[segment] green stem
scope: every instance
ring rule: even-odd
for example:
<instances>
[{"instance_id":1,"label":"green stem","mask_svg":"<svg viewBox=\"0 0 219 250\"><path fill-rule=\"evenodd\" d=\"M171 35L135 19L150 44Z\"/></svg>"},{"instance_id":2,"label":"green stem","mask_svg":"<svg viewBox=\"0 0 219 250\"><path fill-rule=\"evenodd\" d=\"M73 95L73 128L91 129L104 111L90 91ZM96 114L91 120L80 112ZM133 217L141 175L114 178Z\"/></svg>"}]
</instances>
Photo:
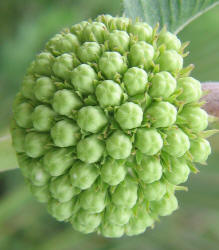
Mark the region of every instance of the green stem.
<instances>
[{"instance_id":1,"label":"green stem","mask_svg":"<svg viewBox=\"0 0 219 250\"><path fill-rule=\"evenodd\" d=\"M18 166L14 149L13 149L11 141L11 138L9 134L6 135L0 138L0 172L11 170L18 168Z\"/></svg>"}]
</instances>

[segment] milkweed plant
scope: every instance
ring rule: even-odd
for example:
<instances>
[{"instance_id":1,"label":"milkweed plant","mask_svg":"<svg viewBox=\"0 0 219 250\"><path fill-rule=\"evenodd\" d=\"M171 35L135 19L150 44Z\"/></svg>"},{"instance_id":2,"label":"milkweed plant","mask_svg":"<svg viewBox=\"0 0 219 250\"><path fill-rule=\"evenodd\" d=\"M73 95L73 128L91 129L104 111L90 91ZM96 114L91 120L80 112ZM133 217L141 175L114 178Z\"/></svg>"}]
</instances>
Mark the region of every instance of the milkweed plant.
<instances>
[{"instance_id":1,"label":"milkweed plant","mask_svg":"<svg viewBox=\"0 0 219 250\"><path fill-rule=\"evenodd\" d=\"M125 234L129 236L141 234L149 227L153 227L160 217L170 215L179 207L175 191L187 189L179 184L186 182L191 172L198 172L195 163L205 164L212 148L206 138L209 133L206 129L208 125L208 115L202 107L203 103L199 101L203 94L200 82L190 75L193 66L184 67L183 59L188 53L184 51L188 43L182 43L177 36L166 28L158 29L158 24L153 27L146 22L125 17L113 17L109 15L101 15L93 20L83 21L68 28L52 37L28 68L20 89L14 100L11 133L14 147L20 169L32 193L38 201L46 204L49 213L57 220L71 223L75 230L85 234L95 232L107 237L120 237Z\"/></svg>"}]
</instances>

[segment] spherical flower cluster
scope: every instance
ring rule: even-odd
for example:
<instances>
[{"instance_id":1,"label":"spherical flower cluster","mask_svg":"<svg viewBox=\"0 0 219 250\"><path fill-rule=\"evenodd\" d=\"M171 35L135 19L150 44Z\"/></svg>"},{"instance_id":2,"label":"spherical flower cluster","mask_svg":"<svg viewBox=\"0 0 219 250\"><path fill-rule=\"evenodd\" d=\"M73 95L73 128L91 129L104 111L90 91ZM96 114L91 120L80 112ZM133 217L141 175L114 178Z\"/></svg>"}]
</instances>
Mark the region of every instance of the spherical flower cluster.
<instances>
[{"instance_id":1,"label":"spherical flower cluster","mask_svg":"<svg viewBox=\"0 0 219 250\"><path fill-rule=\"evenodd\" d=\"M14 114L11 129L12 137L20 168L33 194L39 201L47 204L49 213L59 221L70 222L75 230L84 233L98 232L106 237L119 237L125 234L130 236L142 233L160 217L169 215L179 207L175 193L180 184L186 182L191 171L195 169L193 162L205 163L211 151L209 143L203 136L208 123L208 115L200 106L199 100L202 95L200 82L189 76L189 69L183 67L184 46L176 36L164 30L159 33L144 22L132 22L129 18L104 15L99 17L94 21L84 21L54 36L46 45L45 49L38 54L28 69L19 92L15 98L13 110Z\"/></svg>"}]
</instances>

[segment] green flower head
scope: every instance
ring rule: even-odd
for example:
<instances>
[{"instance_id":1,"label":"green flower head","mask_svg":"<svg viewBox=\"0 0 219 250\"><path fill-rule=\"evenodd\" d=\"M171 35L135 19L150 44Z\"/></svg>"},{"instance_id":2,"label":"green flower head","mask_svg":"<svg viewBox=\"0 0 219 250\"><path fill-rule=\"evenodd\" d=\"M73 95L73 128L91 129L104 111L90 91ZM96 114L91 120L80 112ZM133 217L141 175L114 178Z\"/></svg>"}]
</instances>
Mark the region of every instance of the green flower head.
<instances>
[{"instance_id":1,"label":"green flower head","mask_svg":"<svg viewBox=\"0 0 219 250\"><path fill-rule=\"evenodd\" d=\"M100 15L95 20L83 21L57 34L46 43L45 49L35 57L22 82L20 90L14 100L11 130L13 145L16 151L19 166L34 197L40 202L47 204L48 212L57 220L71 223L73 229L85 234L96 232L105 237L116 238L125 234L131 236L143 233L157 221L158 217L172 214L178 207L175 191L180 189L178 185L187 181L190 173L195 170L194 163L205 163L211 152L210 144L204 137L208 122L208 116L199 103L202 93L200 82L189 75L183 66L184 46L175 35L165 30L159 32L148 24L123 17L113 17L109 15Z\"/></svg>"}]
</instances>

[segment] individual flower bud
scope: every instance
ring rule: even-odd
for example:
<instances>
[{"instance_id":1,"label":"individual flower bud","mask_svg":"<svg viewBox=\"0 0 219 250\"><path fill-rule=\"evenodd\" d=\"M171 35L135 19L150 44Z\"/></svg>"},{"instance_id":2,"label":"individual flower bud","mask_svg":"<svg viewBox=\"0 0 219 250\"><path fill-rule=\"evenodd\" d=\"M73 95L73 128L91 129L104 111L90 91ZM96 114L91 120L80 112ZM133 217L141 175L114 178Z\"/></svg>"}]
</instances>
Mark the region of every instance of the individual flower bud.
<instances>
[{"instance_id":1,"label":"individual flower bud","mask_svg":"<svg viewBox=\"0 0 219 250\"><path fill-rule=\"evenodd\" d=\"M105 148L104 143L95 136L89 136L84 139L80 140L78 144L77 145L77 157L82 161L86 163L92 163L96 162L100 159L103 154Z\"/></svg>"},{"instance_id":2,"label":"individual flower bud","mask_svg":"<svg viewBox=\"0 0 219 250\"><path fill-rule=\"evenodd\" d=\"M180 119L184 123L191 129L195 131L195 132L199 132L207 128L208 124L208 115L205 110L202 109L198 107L190 106L185 106L180 114L178 115Z\"/></svg>"},{"instance_id":3,"label":"individual flower bud","mask_svg":"<svg viewBox=\"0 0 219 250\"><path fill-rule=\"evenodd\" d=\"M175 90L177 85L175 79L169 72L163 71L156 74L152 77L151 84L149 91L149 95L154 98L161 98L165 99L169 97Z\"/></svg>"},{"instance_id":4,"label":"individual flower bud","mask_svg":"<svg viewBox=\"0 0 219 250\"><path fill-rule=\"evenodd\" d=\"M100 107L96 106L87 106L82 108L78 111L78 113L77 122L80 128L88 132L95 133L99 132L107 123L107 119L103 111Z\"/></svg>"},{"instance_id":5,"label":"individual flower bud","mask_svg":"<svg viewBox=\"0 0 219 250\"><path fill-rule=\"evenodd\" d=\"M167 32L161 32L158 38L158 45L163 45L163 43L166 47L166 49L170 50L174 50L179 51L181 47L181 42L177 37L177 36L171 33L166 31Z\"/></svg>"},{"instance_id":6,"label":"individual flower bud","mask_svg":"<svg viewBox=\"0 0 219 250\"><path fill-rule=\"evenodd\" d=\"M109 27L110 21L115 18L108 14L104 15L106 14L103 15L98 15L96 19L95 20L99 22L101 22L105 24L108 29Z\"/></svg>"},{"instance_id":7,"label":"individual flower bud","mask_svg":"<svg viewBox=\"0 0 219 250\"><path fill-rule=\"evenodd\" d=\"M25 128L31 128L32 126L32 122L31 117L33 110L33 106L30 104L26 102L19 104L14 110L14 117L16 121L16 122L20 127Z\"/></svg>"},{"instance_id":8,"label":"individual flower bud","mask_svg":"<svg viewBox=\"0 0 219 250\"><path fill-rule=\"evenodd\" d=\"M153 225L154 221L153 220L148 213L147 209L146 208L143 204L138 204L138 202L134 208L133 207L134 212L129 222L125 227L126 234L129 236L131 236L143 233L144 231L145 233L146 228Z\"/></svg>"},{"instance_id":9,"label":"individual flower bud","mask_svg":"<svg viewBox=\"0 0 219 250\"><path fill-rule=\"evenodd\" d=\"M126 173L127 171L124 165L124 162L123 164L119 161L114 159L108 158L101 168L101 177L103 180L105 182L110 185L117 185L122 181L125 179Z\"/></svg>"},{"instance_id":10,"label":"individual flower bud","mask_svg":"<svg viewBox=\"0 0 219 250\"><path fill-rule=\"evenodd\" d=\"M93 214L94 213L99 213L103 211L106 205L106 200L105 202L106 196L106 191L104 188L98 187L98 186L94 184L92 187L82 192L80 196L80 204L81 208L82 208L88 212Z\"/></svg>"},{"instance_id":11,"label":"individual flower bud","mask_svg":"<svg viewBox=\"0 0 219 250\"><path fill-rule=\"evenodd\" d=\"M35 129L35 130L43 132L48 131L51 129L54 123L55 113L52 109L45 105L38 105L34 110L31 116L33 124L33 126Z\"/></svg>"},{"instance_id":12,"label":"individual flower bud","mask_svg":"<svg viewBox=\"0 0 219 250\"><path fill-rule=\"evenodd\" d=\"M76 217L73 216L70 221L71 221L72 224L74 229L78 231L86 234L94 232L97 229L101 222L101 214L97 213L98 214L92 214L85 210L81 209L80 209Z\"/></svg>"},{"instance_id":13,"label":"individual flower bud","mask_svg":"<svg viewBox=\"0 0 219 250\"><path fill-rule=\"evenodd\" d=\"M33 68L36 73L40 75L50 76L52 72L52 66L54 61L54 57L48 52L42 52L36 56L36 61L35 59Z\"/></svg>"},{"instance_id":14,"label":"individual flower bud","mask_svg":"<svg viewBox=\"0 0 219 250\"><path fill-rule=\"evenodd\" d=\"M132 67L127 70L124 75L123 81L125 85L127 92L129 96L133 96L139 94L141 94L145 92L148 80L148 76L146 72L142 69L136 67Z\"/></svg>"},{"instance_id":15,"label":"individual flower bud","mask_svg":"<svg viewBox=\"0 0 219 250\"><path fill-rule=\"evenodd\" d=\"M113 191L112 197L112 201L115 205L115 206L119 207L132 208L136 203L138 197L137 193L138 189L138 186L130 176L127 176L124 181L119 184L114 192Z\"/></svg>"},{"instance_id":16,"label":"individual flower bud","mask_svg":"<svg viewBox=\"0 0 219 250\"><path fill-rule=\"evenodd\" d=\"M47 184L50 178L50 176L45 170L42 164L39 160L34 160L33 162L32 160L31 166L32 170L30 176L30 181L31 181L33 185L38 186L43 186Z\"/></svg>"},{"instance_id":17,"label":"individual flower bud","mask_svg":"<svg viewBox=\"0 0 219 250\"><path fill-rule=\"evenodd\" d=\"M202 138L198 138L194 140L189 141L191 142L190 152L193 158L193 161L201 163L205 163L208 157L211 152L211 150L210 143L206 140Z\"/></svg>"},{"instance_id":18,"label":"individual flower bud","mask_svg":"<svg viewBox=\"0 0 219 250\"><path fill-rule=\"evenodd\" d=\"M31 75L26 75L24 78L24 79L21 86L21 92L23 95L25 97L32 100L35 100L34 89L35 83L36 85L35 78Z\"/></svg>"},{"instance_id":19,"label":"individual flower bud","mask_svg":"<svg viewBox=\"0 0 219 250\"><path fill-rule=\"evenodd\" d=\"M72 33L76 35L79 39L80 41L82 40L83 30L87 24L90 24L86 21L83 21L79 23L72 26L70 30L71 32Z\"/></svg>"},{"instance_id":20,"label":"individual flower bud","mask_svg":"<svg viewBox=\"0 0 219 250\"><path fill-rule=\"evenodd\" d=\"M35 67L34 69L35 65L35 61L32 61L28 67L27 70L27 74L34 74L35 72Z\"/></svg>"},{"instance_id":21,"label":"individual flower bud","mask_svg":"<svg viewBox=\"0 0 219 250\"><path fill-rule=\"evenodd\" d=\"M127 66L124 57L123 57L117 52L104 52L100 58L99 61L99 68L100 70L106 78L112 80L115 78L117 74L123 74L127 68Z\"/></svg>"},{"instance_id":22,"label":"individual flower bud","mask_svg":"<svg viewBox=\"0 0 219 250\"><path fill-rule=\"evenodd\" d=\"M129 18L121 17L113 17L115 18L111 18L109 21L109 29L112 30L122 30L127 31L128 27L130 23L130 19Z\"/></svg>"},{"instance_id":23,"label":"individual flower bud","mask_svg":"<svg viewBox=\"0 0 219 250\"><path fill-rule=\"evenodd\" d=\"M129 50L129 36L127 32L123 31L122 31L115 30L111 32L108 37L108 42L109 48L113 51L117 51L122 54Z\"/></svg>"},{"instance_id":24,"label":"individual flower bud","mask_svg":"<svg viewBox=\"0 0 219 250\"><path fill-rule=\"evenodd\" d=\"M145 114L146 116L152 124L152 126L156 128L163 127L167 127L171 126L175 123L177 114L177 109L173 105L168 102L164 102L162 101L160 102L155 102L150 105Z\"/></svg>"},{"instance_id":25,"label":"individual flower bud","mask_svg":"<svg viewBox=\"0 0 219 250\"><path fill-rule=\"evenodd\" d=\"M84 27L83 34L83 40L86 41L93 42L104 43L104 42L106 35L106 27L103 23L99 22L91 22L93 23L89 23Z\"/></svg>"},{"instance_id":26,"label":"individual flower bud","mask_svg":"<svg viewBox=\"0 0 219 250\"><path fill-rule=\"evenodd\" d=\"M106 148L107 152L112 158L117 159L123 159L127 158L130 154L131 153L132 145L130 138L121 131L117 130L106 140Z\"/></svg>"},{"instance_id":27,"label":"individual flower bud","mask_svg":"<svg viewBox=\"0 0 219 250\"><path fill-rule=\"evenodd\" d=\"M153 213L155 213L161 216L166 216L172 214L178 207L178 202L176 198L173 194L168 194L168 193L159 201L154 201L150 203L151 207L152 214Z\"/></svg>"},{"instance_id":28,"label":"individual flower bud","mask_svg":"<svg viewBox=\"0 0 219 250\"><path fill-rule=\"evenodd\" d=\"M54 198L60 202L62 203L65 202L70 201L73 197L79 193L80 193L80 189L76 188L77 187L72 186L69 175L67 174L65 174L58 177L53 178L51 182L50 181L49 189L53 198Z\"/></svg>"},{"instance_id":29,"label":"individual flower bud","mask_svg":"<svg viewBox=\"0 0 219 250\"><path fill-rule=\"evenodd\" d=\"M117 238L121 237L124 233L124 227L120 225L112 224L111 225L108 221L106 222L105 223L101 225L101 233L104 237L113 238Z\"/></svg>"},{"instance_id":30,"label":"individual flower bud","mask_svg":"<svg viewBox=\"0 0 219 250\"><path fill-rule=\"evenodd\" d=\"M54 199L51 199L48 203L48 212L59 221L63 221L69 219L71 217L73 210L74 202L76 201L72 200L65 202L62 203Z\"/></svg>"},{"instance_id":31,"label":"individual flower bud","mask_svg":"<svg viewBox=\"0 0 219 250\"><path fill-rule=\"evenodd\" d=\"M69 172L69 174L72 185L83 190L83 189L87 189L90 188L95 181L99 174L99 172L98 168L94 165L85 163L80 161L76 161L73 165Z\"/></svg>"},{"instance_id":32,"label":"individual flower bud","mask_svg":"<svg viewBox=\"0 0 219 250\"><path fill-rule=\"evenodd\" d=\"M161 149L163 146L163 141L161 136L157 130L153 128L148 128L150 129L144 128L139 128L141 129L137 129L136 135L135 142L136 147L143 153L147 155L154 155L158 153Z\"/></svg>"},{"instance_id":33,"label":"individual flower bud","mask_svg":"<svg viewBox=\"0 0 219 250\"><path fill-rule=\"evenodd\" d=\"M101 48L99 44L95 42L85 42L79 47L78 47L77 51L77 55L81 62L85 63L92 62L96 62L100 56L101 52Z\"/></svg>"},{"instance_id":34,"label":"individual flower bud","mask_svg":"<svg viewBox=\"0 0 219 250\"><path fill-rule=\"evenodd\" d=\"M154 48L149 44L143 41L139 41L132 45L130 49L129 60L131 66L144 66L145 69L149 68L151 64L154 57Z\"/></svg>"},{"instance_id":35,"label":"individual flower bud","mask_svg":"<svg viewBox=\"0 0 219 250\"><path fill-rule=\"evenodd\" d=\"M122 129L131 129L136 128L140 126L143 119L143 112L140 106L137 104L130 102L128 102L121 105L115 114L115 118L119 124Z\"/></svg>"},{"instance_id":36,"label":"individual flower bud","mask_svg":"<svg viewBox=\"0 0 219 250\"><path fill-rule=\"evenodd\" d=\"M152 33L153 31L151 26L146 23L138 22L135 23L130 25L128 29L128 31L132 34L137 37L138 41L143 41L150 42L152 38Z\"/></svg>"},{"instance_id":37,"label":"individual flower bud","mask_svg":"<svg viewBox=\"0 0 219 250\"><path fill-rule=\"evenodd\" d=\"M165 146L164 144L163 150L173 157L180 157L182 156L189 150L190 146L190 142L188 137L181 129L177 127L172 127L174 128L168 129L169 130L165 131L166 137L167 135L166 140L167 144Z\"/></svg>"},{"instance_id":38,"label":"individual flower bud","mask_svg":"<svg viewBox=\"0 0 219 250\"><path fill-rule=\"evenodd\" d=\"M148 201L157 201L162 199L166 192L166 184L164 182L160 181L156 181L150 184L147 184L145 185L143 190L144 194L144 198Z\"/></svg>"},{"instance_id":39,"label":"individual flower bud","mask_svg":"<svg viewBox=\"0 0 219 250\"><path fill-rule=\"evenodd\" d=\"M70 148L52 148L46 153L43 159L43 163L44 167L48 173L52 176L59 176L65 173L67 169L69 169L71 165L72 165L74 161L73 154L73 150Z\"/></svg>"},{"instance_id":40,"label":"individual flower bud","mask_svg":"<svg viewBox=\"0 0 219 250\"><path fill-rule=\"evenodd\" d=\"M27 155L33 158L37 158L45 154L47 146L50 142L50 138L48 134L44 133L34 132L30 132L26 134L24 144L25 151Z\"/></svg>"},{"instance_id":41,"label":"individual flower bud","mask_svg":"<svg viewBox=\"0 0 219 250\"><path fill-rule=\"evenodd\" d=\"M105 214L105 220L111 224L122 225L120 226L127 224L132 214L132 210L130 208L118 207L114 205L111 205L107 207Z\"/></svg>"},{"instance_id":42,"label":"individual flower bud","mask_svg":"<svg viewBox=\"0 0 219 250\"><path fill-rule=\"evenodd\" d=\"M13 103L12 107L13 111L13 113L15 113L18 106L23 103L26 102L28 102L28 100L23 96L21 92L18 92L15 97Z\"/></svg>"},{"instance_id":43,"label":"individual flower bud","mask_svg":"<svg viewBox=\"0 0 219 250\"><path fill-rule=\"evenodd\" d=\"M71 75L71 70L72 72L73 68L79 65L79 63L78 59L74 56L70 54L65 53L57 57L56 58L52 68L53 71L56 76L61 78L64 80L69 80Z\"/></svg>"},{"instance_id":44,"label":"individual flower bud","mask_svg":"<svg viewBox=\"0 0 219 250\"><path fill-rule=\"evenodd\" d=\"M86 64L81 64L72 71L71 78L71 82L75 89L83 94L89 94L94 92L94 88L93 81L97 79L97 75L94 70L93 68Z\"/></svg>"},{"instance_id":45,"label":"individual flower bud","mask_svg":"<svg viewBox=\"0 0 219 250\"><path fill-rule=\"evenodd\" d=\"M12 139L12 144L16 151L20 153L21 152L25 152L24 145L24 141L26 133L24 129L16 127L17 128L12 129L11 133Z\"/></svg>"},{"instance_id":46,"label":"individual flower bud","mask_svg":"<svg viewBox=\"0 0 219 250\"><path fill-rule=\"evenodd\" d=\"M29 157L25 154L21 153L23 154L17 154L17 160L19 165L19 169L20 168L23 175L25 177L28 179L29 179L32 171L32 163L33 159Z\"/></svg>"},{"instance_id":47,"label":"individual flower bud","mask_svg":"<svg viewBox=\"0 0 219 250\"><path fill-rule=\"evenodd\" d=\"M38 186L30 185L30 189L33 195L38 201L42 203L46 203L48 202L50 198L50 194L49 190L48 185L42 186Z\"/></svg>"},{"instance_id":48,"label":"individual flower bud","mask_svg":"<svg viewBox=\"0 0 219 250\"><path fill-rule=\"evenodd\" d=\"M190 169L187 164L184 158L172 158L171 156L170 161L170 168L172 169L165 169L164 174L165 178L172 184L177 185L186 182L188 178L190 171Z\"/></svg>"},{"instance_id":49,"label":"individual flower bud","mask_svg":"<svg viewBox=\"0 0 219 250\"><path fill-rule=\"evenodd\" d=\"M155 157L151 156L144 156L140 163L136 167L136 171L139 177L144 183L148 183L148 184L156 181L160 179L162 175L162 166L159 159Z\"/></svg>"},{"instance_id":50,"label":"individual flower bud","mask_svg":"<svg viewBox=\"0 0 219 250\"><path fill-rule=\"evenodd\" d=\"M179 79L178 78L177 84L177 88L182 89L182 93L177 97L177 99L184 102L185 103L195 102L199 100L200 99L202 94L201 85L199 81L191 77L184 77Z\"/></svg>"},{"instance_id":51,"label":"individual flower bud","mask_svg":"<svg viewBox=\"0 0 219 250\"><path fill-rule=\"evenodd\" d=\"M75 122L74 122L69 119L65 119L57 122L51 129L51 136L55 146L62 147L67 147L76 145L80 137L79 127L77 126Z\"/></svg>"},{"instance_id":52,"label":"individual flower bud","mask_svg":"<svg viewBox=\"0 0 219 250\"><path fill-rule=\"evenodd\" d=\"M52 102L52 106L53 108L57 113L62 115L69 116L73 113L71 112L78 109L82 106L82 102L80 99L73 91L66 89L61 89L63 90L58 90L54 95L53 101Z\"/></svg>"},{"instance_id":53,"label":"individual flower bud","mask_svg":"<svg viewBox=\"0 0 219 250\"><path fill-rule=\"evenodd\" d=\"M52 80L48 77L42 77L38 78L34 87L34 92L35 96L39 101L49 103L53 96L56 90L56 88Z\"/></svg>"},{"instance_id":54,"label":"individual flower bud","mask_svg":"<svg viewBox=\"0 0 219 250\"><path fill-rule=\"evenodd\" d=\"M77 38L74 34L68 33L64 34L56 34L46 45L47 50L48 50L56 56L60 55L64 53L73 52L75 52L78 46L79 46L79 42Z\"/></svg>"},{"instance_id":55,"label":"individual flower bud","mask_svg":"<svg viewBox=\"0 0 219 250\"><path fill-rule=\"evenodd\" d=\"M178 54L175 50L166 50L159 56L158 61L159 66L160 64L160 70L163 71L167 71L171 73L178 73L183 67L183 60L182 56Z\"/></svg>"},{"instance_id":56,"label":"individual flower bud","mask_svg":"<svg viewBox=\"0 0 219 250\"><path fill-rule=\"evenodd\" d=\"M98 101L101 107L113 106L120 105L122 97L123 92L120 86L115 82L111 80L104 80L106 81L102 81L96 88L96 92L95 93Z\"/></svg>"}]
</instances>

